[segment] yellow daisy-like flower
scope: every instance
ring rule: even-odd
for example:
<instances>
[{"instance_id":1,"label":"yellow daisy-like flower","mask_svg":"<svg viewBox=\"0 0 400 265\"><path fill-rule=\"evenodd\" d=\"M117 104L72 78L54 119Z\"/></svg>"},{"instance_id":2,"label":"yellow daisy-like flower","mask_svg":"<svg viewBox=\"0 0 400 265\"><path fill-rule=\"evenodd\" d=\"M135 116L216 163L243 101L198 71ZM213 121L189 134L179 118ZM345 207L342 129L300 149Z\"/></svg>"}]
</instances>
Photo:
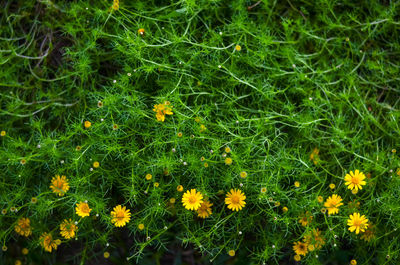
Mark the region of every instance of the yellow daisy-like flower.
<instances>
[{"instance_id":1,"label":"yellow daisy-like flower","mask_svg":"<svg viewBox=\"0 0 400 265\"><path fill-rule=\"evenodd\" d=\"M164 122L165 120L165 115L173 115L172 108L172 107L168 101L165 102L161 104L158 104L154 105L154 107L153 111L156 112L156 117L158 122L159 121ZM144 34L144 29L143 32Z\"/></svg>"},{"instance_id":2,"label":"yellow daisy-like flower","mask_svg":"<svg viewBox=\"0 0 400 265\"><path fill-rule=\"evenodd\" d=\"M241 46L240 45L236 45L235 48L236 51L241 51Z\"/></svg>"},{"instance_id":3,"label":"yellow daisy-like flower","mask_svg":"<svg viewBox=\"0 0 400 265\"><path fill-rule=\"evenodd\" d=\"M138 32L140 35L144 35L145 33L145 29L141 28L139 30L138 28Z\"/></svg>"},{"instance_id":4,"label":"yellow daisy-like flower","mask_svg":"<svg viewBox=\"0 0 400 265\"><path fill-rule=\"evenodd\" d=\"M146 174L145 178L147 179L145 180L151 180L152 179L152 175L150 174Z\"/></svg>"},{"instance_id":5,"label":"yellow daisy-like flower","mask_svg":"<svg viewBox=\"0 0 400 265\"><path fill-rule=\"evenodd\" d=\"M90 128L91 126L91 122L89 121L85 121L84 124L85 129L86 128Z\"/></svg>"},{"instance_id":6,"label":"yellow daisy-like flower","mask_svg":"<svg viewBox=\"0 0 400 265\"><path fill-rule=\"evenodd\" d=\"M200 192L196 192L196 189L191 189L190 191L188 190L183 194L182 201L184 207L189 210L195 210L199 209L199 208L203 202L203 196Z\"/></svg>"},{"instance_id":7,"label":"yellow daisy-like flower","mask_svg":"<svg viewBox=\"0 0 400 265\"><path fill-rule=\"evenodd\" d=\"M206 126L203 124L201 124L200 127L200 132L203 132L207 130Z\"/></svg>"},{"instance_id":8,"label":"yellow daisy-like flower","mask_svg":"<svg viewBox=\"0 0 400 265\"><path fill-rule=\"evenodd\" d=\"M296 254L294 257L295 262L296 261L300 261L301 260L301 256Z\"/></svg>"},{"instance_id":9,"label":"yellow daisy-like flower","mask_svg":"<svg viewBox=\"0 0 400 265\"><path fill-rule=\"evenodd\" d=\"M324 205L327 209L328 210L328 214L337 214L339 211L339 207L343 205L341 196L334 194L332 196L328 197Z\"/></svg>"},{"instance_id":10,"label":"yellow daisy-like flower","mask_svg":"<svg viewBox=\"0 0 400 265\"><path fill-rule=\"evenodd\" d=\"M1 131L0 136L4 137L6 135L6 131L2 130L4 131Z\"/></svg>"},{"instance_id":11,"label":"yellow daisy-like flower","mask_svg":"<svg viewBox=\"0 0 400 265\"><path fill-rule=\"evenodd\" d=\"M313 216L311 215L309 211L308 211L304 213L300 216L299 223L301 223L302 226L306 226L313 220Z\"/></svg>"},{"instance_id":12,"label":"yellow daisy-like flower","mask_svg":"<svg viewBox=\"0 0 400 265\"><path fill-rule=\"evenodd\" d=\"M324 244L325 244L325 240L323 236L321 235L321 231L318 229L312 229L314 230L310 231L304 236L303 241L308 245L308 249L311 251L312 251L316 249L321 249Z\"/></svg>"},{"instance_id":13,"label":"yellow daisy-like flower","mask_svg":"<svg viewBox=\"0 0 400 265\"><path fill-rule=\"evenodd\" d=\"M363 185L366 185L366 181L363 180L366 178L366 177L363 172L358 171L360 170L355 170L354 174L353 171L350 171L350 174L346 174L345 178L343 179L347 182L344 183L349 187L347 188L351 190L355 189L357 192L360 188L361 191Z\"/></svg>"},{"instance_id":14,"label":"yellow daisy-like flower","mask_svg":"<svg viewBox=\"0 0 400 265\"><path fill-rule=\"evenodd\" d=\"M114 10L118 10L119 8L119 0L113 0L112 10L113 9Z\"/></svg>"},{"instance_id":15,"label":"yellow daisy-like flower","mask_svg":"<svg viewBox=\"0 0 400 265\"><path fill-rule=\"evenodd\" d=\"M206 198L197 210L198 216L204 219L205 218L209 217L212 213L212 211L211 207L213 204L209 202Z\"/></svg>"},{"instance_id":16,"label":"yellow daisy-like flower","mask_svg":"<svg viewBox=\"0 0 400 265\"><path fill-rule=\"evenodd\" d=\"M106 252L103 253L104 258L108 259L110 257L110 253L106 251Z\"/></svg>"},{"instance_id":17,"label":"yellow daisy-like flower","mask_svg":"<svg viewBox=\"0 0 400 265\"><path fill-rule=\"evenodd\" d=\"M336 185L334 183L330 183L332 184L329 184L329 188L333 190L334 188L335 190Z\"/></svg>"},{"instance_id":18,"label":"yellow daisy-like flower","mask_svg":"<svg viewBox=\"0 0 400 265\"><path fill-rule=\"evenodd\" d=\"M297 255L301 255L305 256L308 252L308 245L306 243L299 241L294 243L293 248L294 251Z\"/></svg>"},{"instance_id":19,"label":"yellow daisy-like flower","mask_svg":"<svg viewBox=\"0 0 400 265\"><path fill-rule=\"evenodd\" d=\"M231 165L233 161L232 158L228 157L225 159L225 164L227 165Z\"/></svg>"},{"instance_id":20,"label":"yellow daisy-like flower","mask_svg":"<svg viewBox=\"0 0 400 265\"><path fill-rule=\"evenodd\" d=\"M131 214L129 209L125 209L127 208L124 206L118 205L112 209L114 210L112 212L111 210L111 214L112 220L111 221L113 224L114 222L116 227L122 227L126 225L130 220L131 218Z\"/></svg>"},{"instance_id":21,"label":"yellow daisy-like flower","mask_svg":"<svg viewBox=\"0 0 400 265\"><path fill-rule=\"evenodd\" d=\"M245 201L246 197L244 193L242 193L242 191L238 189L231 189L226 195L225 201L225 205L226 203L229 210L230 209L233 211L238 211L245 207L246 202Z\"/></svg>"},{"instance_id":22,"label":"yellow daisy-like flower","mask_svg":"<svg viewBox=\"0 0 400 265\"><path fill-rule=\"evenodd\" d=\"M50 187L53 191L53 192L58 194L58 196L62 196L68 191L70 187L68 181L68 179L64 175L60 177L59 174L52 178L52 179Z\"/></svg>"},{"instance_id":23,"label":"yellow daisy-like flower","mask_svg":"<svg viewBox=\"0 0 400 265\"><path fill-rule=\"evenodd\" d=\"M373 239L375 238L375 229L376 231L375 225L370 222L369 223L367 230L366 230L360 238L366 241L369 242Z\"/></svg>"},{"instance_id":24,"label":"yellow daisy-like flower","mask_svg":"<svg viewBox=\"0 0 400 265\"><path fill-rule=\"evenodd\" d=\"M65 219L60 225L60 233L64 238L69 239L74 238L77 230L78 228L72 220L70 218L69 220Z\"/></svg>"},{"instance_id":25,"label":"yellow daisy-like flower","mask_svg":"<svg viewBox=\"0 0 400 265\"><path fill-rule=\"evenodd\" d=\"M323 201L323 196L318 196L317 199L319 203L322 203Z\"/></svg>"},{"instance_id":26,"label":"yellow daisy-like flower","mask_svg":"<svg viewBox=\"0 0 400 265\"><path fill-rule=\"evenodd\" d=\"M282 210L285 214L288 210L288 207L284 206L282 209Z\"/></svg>"},{"instance_id":27,"label":"yellow daisy-like flower","mask_svg":"<svg viewBox=\"0 0 400 265\"><path fill-rule=\"evenodd\" d=\"M357 265L357 261L354 259L353 258L350 262L351 265Z\"/></svg>"},{"instance_id":28,"label":"yellow daisy-like flower","mask_svg":"<svg viewBox=\"0 0 400 265\"><path fill-rule=\"evenodd\" d=\"M140 223L138 226L139 231L140 230L143 230L145 227L143 223Z\"/></svg>"},{"instance_id":29,"label":"yellow daisy-like flower","mask_svg":"<svg viewBox=\"0 0 400 265\"><path fill-rule=\"evenodd\" d=\"M246 178L248 174L246 173L248 172L243 171L241 172L240 173L240 177L242 178Z\"/></svg>"},{"instance_id":30,"label":"yellow daisy-like flower","mask_svg":"<svg viewBox=\"0 0 400 265\"><path fill-rule=\"evenodd\" d=\"M62 244L60 243L62 242L58 239L54 240L51 234L52 233L46 233L46 232L42 234L39 240L43 248L48 252L52 252L53 248L55 250L57 250L58 245Z\"/></svg>"},{"instance_id":31,"label":"yellow daisy-like flower","mask_svg":"<svg viewBox=\"0 0 400 265\"><path fill-rule=\"evenodd\" d=\"M183 186L182 185L178 185L177 187L177 191L180 192L184 191L183 190Z\"/></svg>"},{"instance_id":32,"label":"yellow daisy-like flower","mask_svg":"<svg viewBox=\"0 0 400 265\"><path fill-rule=\"evenodd\" d=\"M314 148L310 155L310 160L313 161L313 162L316 166L318 164L320 159L319 158L319 150L318 148Z\"/></svg>"},{"instance_id":33,"label":"yellow daisy-like flower","mask_svg":"<svg viewBox=\"0 0 400 265\"><path fill-rule=\"evenodd\" d=\"M233 257L233 255L234 257L236 253L235 250L229 250L228 252L229 256Z\"/></svg>"},{"instance_id":34,"label":"yellow daisy-like flower","mask_svg":"<svg viewBox=\"0 0 400 265\"><path fill-rule=\"evenodd\" d=\"M98 168L100 165L98 161L95 161L93 164L94 169L95 168Z\"/></svg>"},{"instance_id":35,"label":"yellow daisy-like flower","mask_svg":"<svg viewBox=\"0 0 400 265\"><path fill-rule=\"evenodd\" d=\"M29 252L29 250L27 248L23 248L21 252L22 252L23 255L27 255Z\"/></svg>"},{"instance_id":36,"label":"yellow daisy-like flower","mask_svg":"<svg viewBox=\"0 0 400 265\"><path fill-rule=\"evenodd\" d=\"M365 230L368 226L368 219L363 214L361 217L360 213L353 213L353 215L350 215L348 220L347 221L347 225L350 227L347 229L351 232L354 232L358 235L361 230L361 232L365 232Z\"/></svg>"},{"instance_id":37,"label":"yellow daisy-like flower","mask_svg":"<svg viewBox=\"0 0 400 265\"><path fill-rule=\"evenodd\" d=\"M27 237L32 234L30 223L30 220L31 219L22 217L18 219L17 224L16 224L14 229L16 233L21 234L19 235Z\"/></svg>"},{"instance_id":38,"label":"yellow daisy-like flower","mask_svg":"<svg viewBox=\"0 0 400 265\"><path fill-rule=\"evenodd\" d=\"M90 208L89 207L88 203L84 202L79 202L81 203L78 203L75 209L76 210L76 214L81 217L84 217L89 216L92 209Z\"/></svg>"},{"instance_id":39,"label":"yellow daisy-like flower","mask_svg":"<svg viewBox=\"0 0 400 265\"><path fill-rule=\"evenodd\" d=\"M295 181L294 185L296 188L300 187L300 182L299 181Z\"/></svg>"}]
</instances>

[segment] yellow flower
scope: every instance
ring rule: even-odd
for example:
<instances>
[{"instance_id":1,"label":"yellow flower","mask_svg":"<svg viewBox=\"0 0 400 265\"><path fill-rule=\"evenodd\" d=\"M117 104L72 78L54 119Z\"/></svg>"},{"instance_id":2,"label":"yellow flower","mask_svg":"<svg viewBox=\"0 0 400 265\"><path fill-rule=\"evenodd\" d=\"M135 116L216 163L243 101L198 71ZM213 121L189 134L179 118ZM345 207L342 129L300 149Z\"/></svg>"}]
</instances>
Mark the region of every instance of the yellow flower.
<instances>
[{"instance_id":1,"label":"yellow flower","mask_svg":"<svg viewBox=\"0 0 400 265\"><path fill-rule=\"evenodd\" d=\"M3 245L2 247L2 251L4 251L4 252L8 250L7 246Z\"/></svg>"},{"instance_id":2,"label":"yellow flower","mask_svg":"<svg viewBox=\"0 0 400 265\"><path fill-rule=\"evenodd\" d=\"M113 0L112 10L113 9L114 10L118 10L119 8L119 0Z\"/></svg>"},{"instance_id":3,"label":"yellow flower","mask_svg":"<svg viewBox=\"0 0 400 265\"><path fill-rule=\"evenodd\" d=\"M77 145L75 150L77 151L80 151L82 147L78 145L78 147Z\"/></svg>"},{"instance_id":4,"label":"yellow flower","mask_svg":"<svg viewBox=\"0 0 400 265\"><path fill-rule=\"evenodd\" d=\"M308 232L304 237L303 241L308 245L308 249L311 251L315 250L316 249L321 249L324 244L325 244L325 240L323 236L321 235L321 231L318 229L313 229L313 230Z\"/></svg>"},{"instance_id":5,"label":"yellow flower","mask_svg":"<svg viewBox=\"0 0 400 265\"><path fill-rule=\"evenodd\" d=\"M229 250L228 252L229 256L233 257L234 255L235 257L236 252L235 254L235 250Z\"/></svg>"},{"instance_id":6,"label":"yellow flower","mask_svg":"<svg viewBox=\"0 0 400 265\"><path fill-rule=\"evenodd\" d=\"M225 149L224 149L226 153L230 153L231 152L231 148L229 147L225 147Z\"/></svg>"},{"instance_id":7,"label":"yellow flower","mask_svg":"<svg viewBox=\"0 0 400 265\"><path fill-rule=\"evenodd\" d=\"M203 196L200 192L196 192L196 189L191 189L190 191L188 190L183 194L182 201L184 207L189 210L197 210L203 202Z\"/></svg>"},{"instance_id":8,"label":"yellow flower","mask_svg":"<svg viewBox=\"0 0 400 265\"><path fill-rule=\"evenodd\" d=\"M225 202L228 206L227 207L233 211L238 211L245 207L246 202L245 201L246 197L244 193L242 193L242 191L238 189L231 189L226 195Z\"/></svg>"},{"instance_id":9,"label":"yellow flower","mask_svg":"<svg viewBox=\"0 0 400 265\"><path fill-rule=\"evenodd\" d=\"M169 200L171 204L173 204L177 201L176 200L175 198L170 198L170 200Z\"/></svg>"},{"instance_id":10,"label":"yellow flower","mask_svg":"<svg viewBox=\"0 0 400 265\"><path fill-rule=\"evenodd\" d=\"M288 207L284 206L282 209L282 210L285 214L288 210Z\"/></svg>"},{"instance_id":11,"label":"yellow flower","mask_svg":"<svg viewBox=\"0 0 400 265\"><path fill-rule=\"evenodd\" d=\"M103 253L104 258L108 259L110 257L110 253L106 251L106 252Z\"/></svg>"},{"instance_id":12,"label":"yellow flower","mask_svg":"<svg viewBox=\"0 0 400 265\"><path fill-rule=\"evenodd\" d=\"M98 161L95 161L93 164L94 169L95 168L98 168L100 165Z\"/></svg>"},{"instance_id":13,"label":"yellow flower","mask_svg":"<svg viewBox=\"0 0 400 265\"><path fill-rule=\"evenodd\" d=\"M241 51L241 46L240 45L236 45L235 48L236 51Z\"/></svg>"},{"instance_id":14,"label":"yellow flower","mask_svg":"<svg viewBox=\"0 0 400 265\"><path fill-rule=\"evenodd\" d=\"M154 105L154 107L153 111L156 112L156 117L158 122L159 121L164 122L165 120L165 115L173 115L172 108L172 107L168 101L165 102L161 104L158 104ZM143 32L144 34L144 29ZM142 34L141 32L140 34Z\"/></svg>"},{"instance_id":15,"label":"yellow flower","mask_svg":"<svg viewBox=\"0 0 400 265\"><path fill-rule=\"evenodd\" d=\"M334 194L332 196L328 197L324 205L327 209L328 210L328 214L336 214L339 212L339 208L342 204L343 205L341 196Z\"/></svg>"},{"instance_id":16,"label":"yellow flower","mask_svg":"<svg viewBox=\"0 0 400 265\"><path fill-rule=\"evenodd\" d=\"M27 248L23 248L21 252L22 252L23 255L27 255L29 252L29 250Z\"/></svg>"},{"instance_id":17,"label":"yellow flower","mask_svg":"<svg viewBox=\"0 0 400 265\"><path fill-rule=\"evenodd\" d=\"M178 185L177 187L177 191L180 192L184 191L183 190L183 186L182 185Z\"/></svg>"},{"instance_id":18,"label":"yellow flower","mask_svg":"<svg viewBox=\"0 0 400 265\"><path fill-rule=\"evenodd\" d=\"M308 252L308 246L307 244L300 241L294 243L293 248L294 252L298 255L302 255L305 256Z\"/></svg>"},{"instance_id":19,"label":"yellow flower","mask_svg":"<svg viewBox=\"0 0 400 265\"><path fill-rule=\"evenodd\" d=\"M241 172L240 173L240 177L242 178L246 178L248 174L246 173L248 172L243 171Z\"/></svg>"},{"instance_id":20,"label":"yellow flower","mask_svg":"<svg viewBox=\"0 0 400 265\"><path fill-rule=\"evenodd\" d=\"M363 234L361 237L361 239L365 240L365 241L369 242L373 239L375 238L375 225L374 225L370 222L367 229Z\"/></svg>"},{"instance_id":21,"label":"yellow flower","mask_svg":"<svg viewBox=\"0 0 400 265\"><path fill-rule=\"evenodd\" d=\"M6 135L6 131L2 130L4 131L1 131L0 136L4 137Z\"/></svg>"},{"instance_id":22,"label":"yellow flower","mask_svg":"<svg viewBox=\"0 0 400 265\"><path fill-rule=\"evenodd\" d=\"M139 231L140 230L143 230L145 228L144 224L140 223L138 226Z\"/></svg>"},{"instance_id":23,"label":"yellow flower","mask_svg":"<svg viewBox=\"0 0 400 265\"><path fill-rule=\"evenodd\" d=\"M212 211L211 207L213 204L209 202L206 198L197 210L198 216L204 219L205 218L209 217L212 213Z\"/></svg>"},{"instance_id":24,"label":"yellow flower","mask_svg":"<svg viewBox=\"0 0 400 265\"><path fill-rule=\"evenodd\" d=\"M307 211L301 215L299 220L299 224L300 222L302 226L306 226L313 220L313 216L311 215L309 211Z\"/></svg>"},{"instance_id":25,"label":"yellow flower","mask_svg":"<svg viewBox=\"0 0 400 265\"><path fill-rule=\"evenodd\" d=\"M295 262L296 261L300 261L301 260L301 256L296 254L294 257Z\"/></svg>"},{"instance_id":26,"label":"yellow flower","mask_svg":"<svg viewBox=\"0 0 400 265\"><path fill-rule=\"evenodd\" d=\"M322 203L323 201L323 197L322 196L318 196L317 199L319 203Z\"/></svg>"},{"instance_id":27,"label":"yellow flower","mask_svg":"<svg viewBox=\"0 0 400 265\"><path fill-rule=\"evenodd\" d=\"M298 188L299 186L300 188L300 182L299 181L295 181L294 186Z\"/></svg>"},{"instance_id":28,"label":"yellow flower","mask_svg":"<svg viewBox=\"0 0 400 265\"><path fill-rule=\"evenodd\" d=\"M154 185L154 187L157 187L155 188L159 187L159 182L155 182Z\"/></svg>"},{"instance_id":29,"label":"yellow flower","mask_svg":"<svg viewBox=\"0 0 400 265\"><path fill-rule=\"evenodd\" d=\"M332 184L329 184L329 188L333 190L334 188L335 190L336 185L334 183L330 183Z\"/></svg>"},{"instance_id":30,"label":"yellow flower","mask_svg":"<svg viewBox=\"0 0 400 265\"><path fill-rule=\"evenodd\" d=\"M349 226L348 230L351 232L354 232L354 230L356 234L359 234L360 230L361 232L365 232L365 230L368 226L368 220L365 216L365 215L360 216L360 213L353 213L353 215L350 215L348 220L347 221L347 225Z\"/></svg>"},{"instance_id":31,"label":"yellow flower","mask_svg":"<svg viewBox=\"0 0 400 265\"><path fill-rule=\"evenodd\" d=\"M19 235L27 237L32 234L30 223L30 219L28 218L20 217L22 218L19 218L16 225L14 229L16 233L21 234Z\"/></svg>"},{"instance_id":32,"label":"yellow flower","mask_svg":"<svg viewBox=\"0 0 400 265\"><path fill-rule=\"evenodd\" d=\"M81 217L84 217L89 216L92 209L90 208L89 207L88 203L84 202L79 202L81 203L78 203L75 209L76 210L76 214Z\"/></svg>"},{"instance_id":33,"label":"yellow flower","mask_svg":"<svg viewBox=\"0 0 400 265\"><path fill-rule=\"evenodd\" d=\"M91 127L91 122L89 121L85 121L84 123L84 127L87 128Z\"/></svg>"},{"instance_id":34,"label":"yellow flower","mask_svg":"<svg viewBox=\"0 0 400 265\"><path fill-rule=\"evenodd\" d=\"M208 163L206 161L204 164L205 169L206 168L208 167Z\"/></svg>"},{"instance_id":35,"label":"yellow flower","mask_svg":"<svg viewBox=\"0 0 400 265\"><path fill-rule=\"evenodd\" d=\"M4 215L7 213L7 209L2 209L1 213Z\"/></svg>"},{"instance_id":36,"label":"yellow flower","mask_svg":"<svg viewBox=\"0 0 400 265\"><path fill-rule=\"evenodd\" d=\"M64 238L69 239L74 238L77 230L78 228L72 220L70 218L69 220L65 219L60 225L60 233Z\"/></svg>"},{"instance_id":37,"label":"yellow flower","mask_svg":"<svg viewBox=\"0 0 400 265\"><path fill-rule=\"evenodd\" d=\"M20 161L21 165L25 165L26 163L26 159L23 159Z\"/></svg>"},{"instance_id":38,"label":"yellow flower","mask_svg":"<svg viewBox=\"0 0 400 265\"><path fill-rule=\"evenodd\" d=\"M346 175L344 179L346 181L345 184L346 185L349 187L347 188L351 190L355 189L357 191L362 189L362 185L366 185L366 181L363 180L366 178L366 177L363 172L358 171L360 170L355 170L354 174L353 171L350 171L350 174L346 174Z\"/></svg>"},{"instance_id":39,"label":"yellow flower","mask_svg":"<svg viewBox=\"0 0 400 265\"><path fill-rule=\"evenodd\" d=\"M267 189L266 187L262 187L260 190L261 193L266 193Z\"/></svg>"},{"instance_id":40,"label":"yellow flower","mask_svg":"<svg viewBox=\"0 0 400 265\"><path fill-rule=\"evenodd\" d=\"M318 148L314 148L310 155L310 160L313 161L313 162L316 166L318 164L320 159L319 158L319 150Z\"/></svg>"},{"instance_id":41,"label":"yellow flower","mask_svg":"<svg viewBox=\"0 0 400 265\"><path fill-rule=\"evenodd\" d=\"M112 130L118 130L119 126L117 124L113 124L112 128L114 129Z\"/></svg>"},{"instance_id":42,"label":"yellow flower","mask_svg":"<svg viewBox=\"0 0 400 265\"><path fill-rule=\"evenodd\" d=\"M112 212L111 210L111 214L112 220L111 221L113 224L114 222L116 227L122 227L126 225L130 220L131 218L131 214L129 209L125 209L127 208L124 206L118 205L112 209L114 210Z\"/></svg>"},{"instance_id":43,"label":"yellow flower","mask_svg":"<svg viewBox=\"0 0 400 265\"><path fill-rule=\"evenodd\" d=\"M138 28L138 32L140 35L144 35L145 33L145 29L141 28L139 30Z\"/></svg>"},{"instance_id":44,"label":"yellow flower","mask_svg":"<svg viewBox=\"0 0 400 265\"><path fill-rule=\"evenodd\" d=\"M16 260L14 264L15 265L22 265L22 262L20 260Z\"/></svg>"},{"instance_id":45,"label":"yellow flower","mask_svg":"<svg viewBox=\"0 0 400 265\"><path fill-rule=\"evenodd\" d=\"M46 232L42 234L39 240L40 240L40 243L45 250L45 251L50 252L52 252L53 248L56 251L59 244L60 246L61 242L59 239L55 240L53 238L51 234L52 233L46 233Z\"/></svg>"},{"instance_id":46,"label":"yellow flower","mask_svg":"<svg viewBox=\"0 0 400 265\"><path fill-rule=\"evenodd\" d=\"M146 174L145 178L147 179L145 180L151 180L152 179L152 175L150 174Z\"/></svg>"},{"instance_id":47,"label":"yellow flower","mask_svg":"<svg viewBox=\"0 0 400 265\"><path fill-rule=\"evenodd\" d=\"M64 175L60 177L59 174L52 178L52 179L50 187L53 191L53 192L58 194L58 196L62 196L68 191L70 187L68 181L68 179Z\"/></svg>"},{"instance_id":48,"label":"yellow flower","mask_svg":"<svg viewBox=\"0 0 400 265\"><path fill-rule=\"evenodd\" d=\"M354 259L352 259L350 263L352 265L357 265L357 261Z\"/></svg>"},{"instance_id":49,"label":"yellow flower","mask_svg":"<svg viewBox=\"0 0 400 265\"><path fill-rule=\"evenodd\" d=\"M200 127L200 132L203 132L207 130L206 126L203 124L201 124Z\"/></svg>"},{"instance_id":50,"label":"yellow flower","mask_svg":"<svg viewBox=\"0 0 400 265\"><path fill-rule=\"evenodd\" d=\"M232 158L228 157L225 159L225 164L227 165L231 165L233 161Z\"/></svg>"},{"instance_id":51,"label":"yellow flower","mask_svg":"<svg viewBox=\"0 0 400 265\"><path fill-rule=\"evenodd\" d=\"M36 197L32 197L31 199L31 203L35 204L36 202L37 204L37 200L38 201Z\"/></svg>"}]
</instances>

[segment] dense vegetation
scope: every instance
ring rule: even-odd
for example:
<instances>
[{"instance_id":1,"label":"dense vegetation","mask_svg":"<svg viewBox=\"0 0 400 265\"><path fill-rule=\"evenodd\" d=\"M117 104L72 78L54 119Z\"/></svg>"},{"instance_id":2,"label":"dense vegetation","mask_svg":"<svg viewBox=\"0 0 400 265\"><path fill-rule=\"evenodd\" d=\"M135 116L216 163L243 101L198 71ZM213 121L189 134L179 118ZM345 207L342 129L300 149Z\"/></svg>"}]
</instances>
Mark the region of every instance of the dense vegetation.
<instances>
[{"instance_id":1,"label":"dense vegetation","mask_svg":"<svg viewBox=\"0 0 400 265\"><path fill-rule=\"evenodd\" d=\"M277 0L197 0L95 1L5 0L0 3L0 210L0 264L364 264L400 264L400 178L399 140L400 94L400 2L384 0L337 1Z\"/></svg>"}]
</instances>

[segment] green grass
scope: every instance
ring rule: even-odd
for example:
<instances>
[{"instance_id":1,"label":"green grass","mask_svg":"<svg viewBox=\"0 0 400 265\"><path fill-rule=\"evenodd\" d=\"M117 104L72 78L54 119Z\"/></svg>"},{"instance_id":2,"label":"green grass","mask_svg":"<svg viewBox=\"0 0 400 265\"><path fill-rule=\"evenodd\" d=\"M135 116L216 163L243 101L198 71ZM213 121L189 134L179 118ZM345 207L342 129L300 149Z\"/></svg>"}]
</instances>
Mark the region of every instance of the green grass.
<instances>
[{"instance_id":1,"label":"green grass","mask_svg":"<svg viewBox=\"0 0 400 265\"><path fill-rule=\"evenodd\" d=\"M239 0L121 1L119 11L111 10L112 1L5 1L0 3L0 130L7 132L0 140L0 209L7 209L7 214L0 214L0 242L8 250L0 252L0 264L12 264L19 259L25 264L191 264L191 259L201 264L295 264L292 245L314 229L322 231L326 244L319 250L311 251L301 260L301 264L349 264L353 258L360 264L400 264L400 174L395 173L400 166L399 122L400 1L265 0L260 2ZM184 209L177 186L201 191L213 203L211 216L203 221L195 212ZM375 238L368 242L348 230L347 220L354 211L360 212L376 225ZM355 168L371 175L363 189L355 196L344 184L344 176ZM240 188L246 195L246 206L240 212L231 212L224 203L225 194L232 188ZM323 214L316 196L328 197L334 193L340 195L344 203L336 215ZM119 203L132 210L132 219L125 228L117 228L111 222L110 211ZM71 188L62 198L51 192L50 183L54 175L67 175ZM62 239L59 230L60 222L70 218L78 222L77 240ZM63 241L56 252L48 253L41 248L39 237L44 231ZM174 113L163 122L157 121L153 106L170 100ZM26 238L16 234L14 227L20 217L30 217L33 234ZM85 199L93 210L90 217L80 219L75 213L75 204ZM305 228L297 220L308 210L314 218ZM232 166L224 165L224 147L231 147ZM309 159L314 147L320 150L318 164ZM356 211L349 203L353 201L361 203ZM240 171L248 172L247 179L239 178ZM21 255L21 248L29 248L29 255ZM91 169L94 161L100 161L100 168ZM228 257L228 250L236 250L235 257ZM84 121L90 121L93 125L85 130ZM103 257L105 250L112 254L108 260ZM147 173L154 175L151 181L144 179ZM144 230L137 229L140 223L146 224ZM138 33L139 28L146 30L143 36ZM39 200L36 204L31 203L32 196ZM337 186L333 191L329 187L330 182ZM208 129L201 132L201 123Z\"/></svg>"}]
</instances>

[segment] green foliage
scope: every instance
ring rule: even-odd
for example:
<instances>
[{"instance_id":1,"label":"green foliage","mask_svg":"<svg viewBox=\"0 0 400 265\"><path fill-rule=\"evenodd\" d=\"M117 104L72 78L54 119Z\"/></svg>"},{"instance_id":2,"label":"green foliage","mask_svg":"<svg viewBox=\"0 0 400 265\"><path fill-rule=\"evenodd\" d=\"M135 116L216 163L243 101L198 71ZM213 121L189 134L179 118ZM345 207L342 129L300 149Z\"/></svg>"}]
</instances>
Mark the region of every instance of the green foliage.
<instances>
[{"instance_id":1,"label":"green foliage","mask_svg":"<svg viewBox=\"0 0 400 265\"><path fill-rule=\"evenodd\" d=\"M360 264L400 264L400 176L399 143L400 2L396 1L313 1L241 0L121 1L118 10L111 10L112 1L60 1L6 0L1 3L0 20L0 127L7 135L0 137L0 208L7 212L0 215L0 243L9 250L0 252L0 264L13 264L17 259L26 264L91 264L95 262L154 264L192 264L190 259L202 264L294 264L293 244L315 228L321 230L326 243L320 250L310 251L300 262L306 264L349 264L352 258ZM213 203L211 216L203 220L182 206L178 185L183 185L184 190L195 188ZM348 230L347 220L354 211L362 213L376 226L375 237L368 242ZM344 184L344 175L356 169L368 174L367 183L359 193L353 194ZM246 195L246 207L234 213L225 206L225 195L232 188L240 188ZM131 210L132 218L125 228L117 228L111 222L110 211L119 203ZM325 199L334 193L340 195L344 203L336 216L321 213L324 204L317 201L318 195ZM61 198L49 188L54 175L66 175L71 189ZM77 240L61 238L59 228L61 221L70 218L78 223ZM52 232L54 238L62 239L58 249L49 254L42 249L39 238L45 232ZM26 238L13 231L20 217L30 217L33 234ZM153 106L167 101L171 103L174 114L166 116L164 122L157 121ZM92 209L90 217L80 218L75 212L76 204L86 199ZM298 221L307 210L314 218L305 228ZM309 160L314 147L319 149L319 160ZM233 159L232 165L224 164L225 155ZM228 250L236 250L235 257L228 257ZM21 255L22 248L29 248L28 255ZM102 256L105 251L111 254L108 261ZM92 123L90 128L83 127L86 120ZM98 161L101 167L93 168L93 161ZM147 173L154 175L151 180L144 179ZM231 152L224 155L225 147L231 147ZM242 171L248 172L246 178L239 177ZM337 186L332 190L328 187L331 182ZM145 225L144 231L138 228L139 223ZM141 28L146 32L142 35L137 31Z\"/></svg>"}]
</instances>

